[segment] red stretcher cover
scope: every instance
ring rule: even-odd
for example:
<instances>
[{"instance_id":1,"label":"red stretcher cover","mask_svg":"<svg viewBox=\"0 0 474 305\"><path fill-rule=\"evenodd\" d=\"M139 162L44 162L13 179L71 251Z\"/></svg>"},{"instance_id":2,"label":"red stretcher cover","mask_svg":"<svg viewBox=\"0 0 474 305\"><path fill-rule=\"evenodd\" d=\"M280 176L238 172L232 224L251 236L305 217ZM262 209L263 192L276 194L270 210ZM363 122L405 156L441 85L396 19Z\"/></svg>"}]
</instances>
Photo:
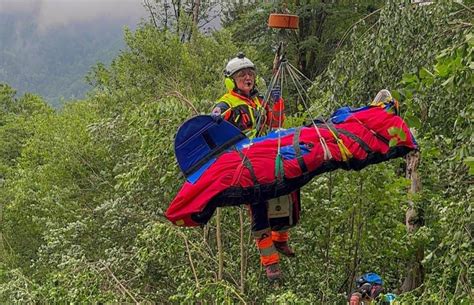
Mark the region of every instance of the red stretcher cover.
<instances>
[{"instance_id":1,"label":"red stretcher cover","mask_svg":"<svg viewBox=\"0 0 474 305\"><path fill-rule=\"evenodd\" d=\"M278 197L295 191L310 181L314 176L340 168L347 170L359 170L369 165L400 157L417 148L417 144L406 123L397 115L393 100L391 103L354 109L347 107L340 108L326 122L316 120L307 126L275 131L265 136L250 140L246 138L230 144L226 149L209 145L219 153L210 158L206 158L199 170L188 174L186 181L170 204L164 215L177 226L197 226L207 223L217 207L246 204ZM212 142L212 135L207 134L205 138L206 142ZM224 121L221 128L231 124ZM177 148L176 153L179 162L180 154Z\"/></svg>"}]
</instances>

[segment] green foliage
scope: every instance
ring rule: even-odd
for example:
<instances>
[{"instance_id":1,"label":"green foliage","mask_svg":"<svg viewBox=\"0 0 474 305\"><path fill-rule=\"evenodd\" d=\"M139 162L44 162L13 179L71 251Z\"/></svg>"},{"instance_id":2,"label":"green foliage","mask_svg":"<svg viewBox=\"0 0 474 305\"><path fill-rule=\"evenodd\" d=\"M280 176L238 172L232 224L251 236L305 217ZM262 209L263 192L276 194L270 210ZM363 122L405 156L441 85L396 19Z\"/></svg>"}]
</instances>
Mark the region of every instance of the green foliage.
<instances>
[{"instance_id":1,"label":"green foliage","mask_svg":"<svg viewBox=\"0 0 474 305\"><path fill-rule=\"evenodd\" d=\"M268 285L250 234L250 224L244 208L223 208L221 221L223 252L217 253L217 226L215 217L203 228L184 229L172 226L162 215L183 181L178 171L173 153L174 134L182 122L197 113L208 113L214 102L224 91L222 71L227 59L242 49L263 68L272 56L268 33L250 21L264 19L265 11L250 11L233 24L249 22L248 31L255 30L254 44L244 48L231 41L243 33L237 25L208 36L194 35L184 44L179 36L146 23L134 32L125 31L127 47L109 66L98 64L87 77L93 88L86 100L69 105L59 112L53 112L39 97L28 94L16 99L14 89L6 85L0 85L0 203L1 207L0 264L0 303L188 303L313 304L345 303L356 275L370 271L382 274L387 291L396 291L406 275L405 268L419 246L424 248L425 279L421 288L400 296L401 302L469 304L472 300L472 179L467 170L472 169L472 27L468 21L469 10L458 4L444 1L424 7L400 6L399 1L388 1L379 18L353 28L324 73L317 77L313 89L313 109L327 112L344 103L364 104L381 88L388 87L401 102L402 115L413 127L422 155L419 173L422 180L422 192L407 195L409 181L403 177L403 160L396 160L355 172L336 172L318 176L304 187L301 224L292 230L291 242L299 256L295 259L281 259L285 279L279 286ZM348 9L344 1L331 5L317 1L305 1L305 18L323 13L338 26L334 33L325 30L319 38L312 27L299 46L308 61L312 49L322 50L347 27L348 19L337 23L337 14ZM424 226L413 234L407 234L404 219L409 200L414 203ZM296 107L297 115L287 117L286 126L302 125L307 117ZM409 136L396 125L387 130L395 141L403 141ZM224 258L223 278L218 280L218 254ZM368 12L371 1L357 7L358 13ZM262 68L259 73L265 76L268 71Z\"/></svg>"},{"instance_id":2,"label":"green foliage","mask_svg":"<svg viewBox=\"0 0 474 305\"><path fill-rule=\"evenodd\" d=\"M374 12L377 8L381 7L384 1L372 1L359 1L355 4L347 1L271 1L271 3L256 3L248 2L227 4L226 16L224 25L232 30L232 40L241 47L252 45L262 51L257 54L259 60L266 62L268 66L272 61L272 48L275 48L280 41L284 41L288 58L294 65L299 67L304 74L312 79L317 75L324 71L328 64L333 58L337 48L341 43L348 28L361 19ZM289 13L300 16L299 31L290 30L270 29L267 24L269 13ZM369 16L361 27L365 29L371 26L375 19Z\"/></svg>"},{"instance_id":3,"label":"green foliage","mask_svg":"<svg viewBox=\"0 0 474 305\"><path fill-rule=\"evenodd\" d=\"M347 101L354 100L368 101L373 96L382 88L395 89L403 74L408 73L420 66L433 62L437 50L448 42L451 37L442 33L448 28L452 28L445 17L450 7L443 2L429 6L400 6L399 1L388 1L384 8L380 13L380 17L375 26L374 30L361 36L358 31L354 30L346 48L338 52L335 59L328 68L327 72L317 80L318 85L313 86L315 97L323 102L329 97L329 108L341 105Z\"/></svg>"},{"instance_id":4,"label":"green foliage","mask_svg":"<svg viewBox=\"0 0 474 305\"><path fill-rule=\"evenodd\" d=\"M472 124L473 104L464 102L473 99L472 88L474 81L473 71L474 45L472 28L457 32L449 46L440 51L432 68L421 67L417 74L404 75L400 92L407 96L406 100L414 114L422 118L420 129L439 140L438 142L427 142L428 149L437 144L445 156L433 155L434 168L426 166L440 176L444 176L441 189L432 189L433 194L428 195L437 199L432 202L432 217L437 219L431 223L436 229L437 234L430 239L431 246L424 262L431 270L427 277L422 298L436 302L441 300L449 299L456 303L468 303L472 302L471 281L472 269L470 265L472 261L471 237L472 213L472 189L469 185L469 178L467 168L462 162L464 159L468 161L472 155ZM419 106L421 101L430 101L428 105Z\"/></svg>"},{"instance_id":5,"label":"green foliage","mask_svg":"<svg viewBox=\"0 0 474 305\"><path fill-rule=\"evenodd\" d=\"M42 236L43 232L65 224L78 216L75 211L85 209L90 209L90 198L83 190L101 190L100 178L94 175L97 167L103 165L98 155L101 152L88 141L88 136L85 132L85 126L94 115L90 112L84 112L84 105L78 104L68 108L62 116L57 117L51 114L41 117L35 122L34 129L35 133L22 148L15 169L5 183L5 204L3 229L9 245L16 254L19 264L23 265L36 257L37 247L42 244Z\"/></svg>"},{"instance_id":6,"label":"green foliage","mask_svg":"<svg viewBox=\"0 0 474 305\"><path fill-rule=\"evenodd\" d=\"M414 256L409 250L420 246L425 248L426 279L422 288L402 298L409 303L437 302L451 300L455 303L464 302L472 297L469 288L472 272L467 266L472 262L472 252L465 247L470 235L470 223L472 219L472 199L466 167L461 161L472 154L472 103L467 101L472 101L472 47L470 43L472 35L472 25L465 22L470 10L451 2L443 1L429 6L413 7L400 7L397 1L389 1L383 10L374 31L364 36L359 36L354 32L349 46L338 53L325 74L318 78L313 90L317 103L314 108L332 109L348 100L367 100L382 88L392 89L395 97L401 101L402 115L412 127L417 127L413 131L421 148L422 160L419 171L423 186L422 193L412 198L418 211L422 215L425 226L407 240L402 231L390 230L390 244L396 249L405 249L399 253L385 256L395 258ZM395 127L388 132L393 136L392 145L406 137ZM389 277L389 282L395 283L401 279L401 274L395 275L393 279ZM392 245L397 240L403 240L403 245ZM393 180L383 179L387 184ZM377 175L372 168L371 173Z\"/></svg>"},{"instance_id":7,"label":"green foliage","mask_svg":"<svg viewBox=\"0 0 474 305\"><path fill-rule=\"evenodd\" d=\"M36 10L32 9L30 14L15 12L7 12L4 8L0 14L0 59L0 82L7 82L16 88L20 93L33 92L40 95L53 107L60 108L65 100L83 98L86 92L91 89L84 80L84 76L90 68L98 61L109 63L119 52L124 46L122 35L123 21L112 18L102 18L86 22L75 22L44 29L39 24L38 16L32 16Z\"/></svg>"},{"instance_id":8,"label":"green foliage","mask_svg":"<svg viewBox=\"0 0 474 305\"><path fill-rule=\"evenodd\" d=\"M2 285L0 288L0 298L3 302L16 303L31 303L38 299L41 299L37 292L35 290L39 287L33 283L23 274L21 270L17 269L13 269L6 272L2 272L1 277L0 277Z\"/></svg>"},{"instance_id":9,"label":"green foliage","mask_svg":"<svg viewBox=\"0 0 474 305\"><path fill-rule=\"evenodd\" d=\"M474 157L467 157L464 161L469 168L469 173L470 175L474 175Z\"/></svg>"},{"instance_id":10,"label":"green foliage","mask_svg":"<svg viewBox=\"0 0 474 305\"><path fill-rule=\"evenodd\" d=\"M286 57L291 64L303 72L309 79L313 79L327 69L328 64L332 61L340 46L344 44L351 27L357 23L357 30L362 32L371 28L379 16L377 9L383 5L384 1L368 0L355 3L348 1L273 1L269 3L256 3L250 2L226 4L226 16L224 24L225 28L230 29L232 41L239 46L239 50L245 50L250 46L254 47L260 52L246 54L253 60L257 61L259 74L269 79L270 74L269 70L279 43L283 42ZM273 29L269 28L267 24L270 13L289 13L299 15L299 30ZM287 101L286 106L286 111L289 115L301 112L302 101L299 99L297 89L290 85L283 93ZM303 81L305 87L309 87L312 83ZM289 76L287 82L291 83Z\"/></svg>"},{"instance_id":11,"label":"green foliage","mask_svg":"<svg viewBox=\"0 0 474 305\"><path fill-rule=\"evenodd\" d=\"M389 142L389 147L393 147L397 145L397 143L404 141L406 141L406 135L404 131L400 128L394 127L390 127L388 130L389 135L393 136L392 137Z\"/></svg>"}]
</instances>

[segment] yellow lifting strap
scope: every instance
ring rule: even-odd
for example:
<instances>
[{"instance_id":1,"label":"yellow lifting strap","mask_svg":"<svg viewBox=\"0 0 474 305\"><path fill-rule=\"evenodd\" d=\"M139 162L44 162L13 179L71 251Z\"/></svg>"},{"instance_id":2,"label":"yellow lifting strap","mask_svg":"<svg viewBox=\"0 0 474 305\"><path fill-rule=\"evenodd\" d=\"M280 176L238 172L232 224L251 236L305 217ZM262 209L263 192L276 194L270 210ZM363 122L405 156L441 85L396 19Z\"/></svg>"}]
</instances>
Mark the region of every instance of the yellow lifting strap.
<instances>
[{"instance_id":1,"label":"yellow lifting strap","mask_svg":"<svg viewBox=\"0 0 474 305\"><path fill-rule=\"evenodd\" d=\"M338 132L334 126L331 122L324 122L335 139L341 153L341 157L344 162L345 162L352 158L353 156L349 149L347 147L343 142L339 136Z\"/></svg>"},{"instance_id":2,"label":"yellow lifting strap","mask_svg":"<svg viewBox=\"0 0 474 305\"><path fill-rule=\"evenodd\" d=\"M336 138L337 143L341 153L342 160L346 162L347 161L353 157L352 153L349 150L345 145L340 138Z\"/></svg>"}]
</instances>

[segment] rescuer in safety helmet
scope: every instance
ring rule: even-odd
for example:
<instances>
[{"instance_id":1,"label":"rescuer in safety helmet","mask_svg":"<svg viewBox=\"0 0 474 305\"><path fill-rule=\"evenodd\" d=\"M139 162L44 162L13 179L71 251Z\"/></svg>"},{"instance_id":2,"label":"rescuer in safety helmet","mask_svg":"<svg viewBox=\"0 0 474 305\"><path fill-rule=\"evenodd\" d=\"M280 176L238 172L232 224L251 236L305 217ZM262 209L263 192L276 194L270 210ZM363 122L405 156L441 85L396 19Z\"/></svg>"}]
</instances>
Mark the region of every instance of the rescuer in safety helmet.
<instances>
[{"instance_id":1,"label":"rescuer in safety helmet","mask_svg":"<svg viewBox=\"0 0 474 305\"><path fill-rule=\"evenodd\" d=\"M281 96L280 88L275 88L271 91L269 104L265 102L255 86L256 74L256 68L253 62L240 52L236 57L231 59L227 64L224 71L225 83L228 92L222 96L214 107L211 114L215 120L227 120L245 133L251 139L258 135L262 135L267 128L277 128L282 126L284 119L284 102ZM260 260L265 269L268 280L276 280L281 278L281 271L279 265L279 252L289 257L296 256L288 244L288 229L296 224L299 218L299 191L288 195L267 201L260 201L249 204L252 227L252 234L255 239L260 255ZM273 200L278 200L278 207L286 206L286 215L279 208L278 213L271 213L275 210Z\"/></svg>"},{"instance_id":2,"label":"rescuer in safety helmet","mask_svg":"<svg viewBox=\"0 0 474 305\"><path fill-rule=\"evenodd\" d=\"M227 64L224 71L224 75L226 78L226 87L229 89L234 89L241 92L248 96L252 95L252 93L256 93L255 86L256 71L255 66L243 53L239 53L238 56L230 60Z\"/></svg>"},{"instance_id":3,"label":"rescuer in safety helmet","mask_svg":"<svg viewBox=\"0 0 474 305\"><path fill-rule=\"evenodd\" d=\"M364 274L357 278L355 282L356 286L356 289L351 295L349 302L350 305L358 305L372 302L372 301L377 299L383 291L383 281L380 275L376 273L369 272ZM383 303L386 304L385 300Z\"/></svg>"},{"instance_id":4,"label":"rescuer in safety helmet","mask_svg":"<svg viewBox=\"0 0 474 305\"><path fill-rule=\"evenodd\" d=\"M212 115L217 119L220 117L230 122L239 128L250 138L252 138L261 133L267 127L271 127L276 128L281 126L284 120L284 104L281 98L281 92L279 88L274 88L271 95L273 107L270 110L269 103L264 102L255 85L256 77L256 69L254 63L242 53L238 53L237 57L231 59L227 64L224 71L225 83L228 92L221 97L212 111Z\"/></svg>"}]
</instances>

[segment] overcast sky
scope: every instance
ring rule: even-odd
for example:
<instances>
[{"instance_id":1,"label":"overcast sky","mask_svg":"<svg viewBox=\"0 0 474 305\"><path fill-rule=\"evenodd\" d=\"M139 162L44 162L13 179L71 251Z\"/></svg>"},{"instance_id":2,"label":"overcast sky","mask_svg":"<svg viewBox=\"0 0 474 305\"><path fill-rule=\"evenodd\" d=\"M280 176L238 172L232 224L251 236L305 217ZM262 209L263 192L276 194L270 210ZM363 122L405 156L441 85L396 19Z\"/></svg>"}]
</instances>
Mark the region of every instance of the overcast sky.
<instances>
[{"instance_id":1,"label":"overcast sky","mask_svg":"<svg viewBox=\"0 0 474 305\"><path fill-rule=\"evenodd\" d=\"M62 25L77 21L86 21L98 18L104 18L108 17L125 19L138 22L141 17L147 17L146 12L142 4L142 0L0 0L0 13L4 12L29 14L36 17L38 21L38 26L41 30L56 25Z\"/></svg>"}]
</instances>

